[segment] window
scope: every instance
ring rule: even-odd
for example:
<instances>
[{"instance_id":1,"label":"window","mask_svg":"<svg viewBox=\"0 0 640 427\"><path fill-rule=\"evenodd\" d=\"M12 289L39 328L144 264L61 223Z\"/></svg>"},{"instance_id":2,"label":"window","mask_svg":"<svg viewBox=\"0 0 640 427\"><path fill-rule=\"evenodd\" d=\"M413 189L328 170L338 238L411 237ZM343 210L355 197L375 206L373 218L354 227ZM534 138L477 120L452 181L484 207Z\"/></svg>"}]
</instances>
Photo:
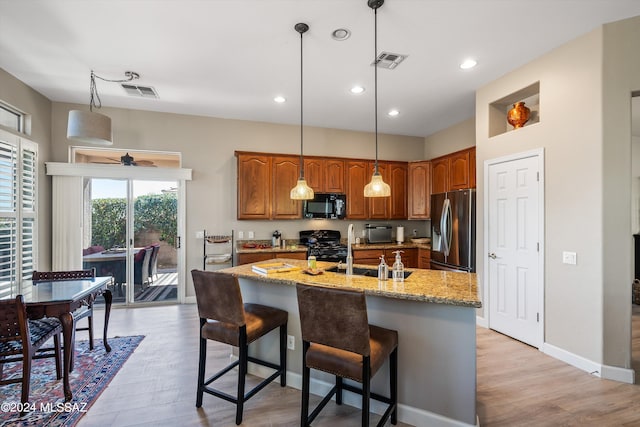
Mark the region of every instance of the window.
<instances>
[{"instance_id":1,"label":"window","mask_svg":"<svg viewBox=\"0 0 640 427\"><path fill-rule=\"evenodd\" d=\"M17 286L25 279L29 279L36 265L37 249L37 224L36 220L37 204L37 144L4 131L0 130L0 299L10 294L13 286Z\"/></svg>"},{"instance_id":2,"label":"window","mask_svg":"<svg viewBox=\"0 0 640 427\"><path fill-rule=\"evenodd\" d=\"M0 125L19 132L24 132L23 126L24 120L24 115L21 113L4 104L0 103Z\"/></svg>"}]
</instances>

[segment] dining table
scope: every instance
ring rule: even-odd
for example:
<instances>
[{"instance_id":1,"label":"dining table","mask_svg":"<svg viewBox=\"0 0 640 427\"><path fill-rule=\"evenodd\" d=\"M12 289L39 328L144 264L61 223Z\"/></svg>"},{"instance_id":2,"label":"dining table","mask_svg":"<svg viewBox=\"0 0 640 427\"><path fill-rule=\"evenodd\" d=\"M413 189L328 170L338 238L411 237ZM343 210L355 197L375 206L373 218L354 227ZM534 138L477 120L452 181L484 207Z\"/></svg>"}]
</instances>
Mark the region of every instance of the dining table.
<instances>
[{"instance_id":1,"label":"dining table","mask_svg":"<svg viewBox=\"0 0 640 427\"><path fill-rule=\"evenodd\" d=\"M70 387L69 376L73 368L73 364L75 337L75 323L73 312L85 306L92 306L95 300L102 295L105 302L105 315L103 335L103 343L106 351L110 353L111 349L107 339L108 324L112 302L112 293L107 287L112 281L112 276L98 276L98 277L57 281L39 281L35 283L30 280L25 281L19 290L12 291L9 297L14 298L20 293L24 298L27 314L30 319L37 319L45 317L56 317L61 321L63 340L63 385L65 400L69 402L72 398L72 391Z\"/></svg>"},{"instance_id":2,"label":"dining table","mask_svg":"<svg viewBox=\"0 0 640 427\"><path fill-rule=\"evenodd\" d=\"M124 248L114 248L86 255L83 255L83 268L87 269L96 268L97 275L110 275L113 277L115 285L121 285L126 282L126 264L127 250ZM131 252L134 256L143 248L141 247L134 247Z\"/></svg>"}]
</instances>

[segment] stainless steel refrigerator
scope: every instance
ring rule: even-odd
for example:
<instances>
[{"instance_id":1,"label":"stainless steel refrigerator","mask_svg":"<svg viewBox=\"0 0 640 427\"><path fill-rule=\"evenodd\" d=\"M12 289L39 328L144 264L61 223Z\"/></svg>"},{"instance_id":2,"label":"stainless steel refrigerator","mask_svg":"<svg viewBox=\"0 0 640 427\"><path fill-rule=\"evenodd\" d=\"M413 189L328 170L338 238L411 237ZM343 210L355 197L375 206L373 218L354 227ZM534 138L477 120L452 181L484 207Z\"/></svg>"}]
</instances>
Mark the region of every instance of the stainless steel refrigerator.
<instances>
[{"instance_id":1,"label":"stainless steel refrigerator","mask_svg":"<svg viewBox=\"0 0 640 427\"><path fill-rule=\"evenodd\" d=\"M452 271L475 272L475 233L476 211L476 193L474 189L466 189L431 195L431 269Z\"/></svg>"}]
</instances>

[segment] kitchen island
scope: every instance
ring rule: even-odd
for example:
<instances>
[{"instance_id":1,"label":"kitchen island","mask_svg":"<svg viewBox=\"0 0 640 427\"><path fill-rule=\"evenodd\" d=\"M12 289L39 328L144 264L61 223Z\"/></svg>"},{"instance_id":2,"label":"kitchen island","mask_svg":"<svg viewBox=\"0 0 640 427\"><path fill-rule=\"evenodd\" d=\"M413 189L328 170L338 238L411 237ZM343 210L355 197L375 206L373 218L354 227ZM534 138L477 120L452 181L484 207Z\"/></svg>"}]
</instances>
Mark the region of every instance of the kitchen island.
<instances>
[{"instance_id":1,"label":"kitchen island","mask_svg":"<svg viewBox=\"0 0 640 427\"><path fill-rule=\"evenodd\" d=\"M288 333L295 338L295 350L289 351L287 365L287 384L301 389L302 346L295 283L361 289L366 293L369 323L399 331L398 420L416 426L431 425L445 426L476 425L476 356L475 309L481 306L477 293L476 274L414 269L406 269L413 273L402 283L380 281L376 278L327 272L314 276L303 273L306 261L287 259L272 260L300 268L292 271L261 275L253 272L251 263L218 271L238 277L245 302L259 303L287 310L289 314ZM277 340L267 338L254 343L249 352L276 361L278 350ZM311 393L323 394L334 384L334 377L318 371L312 371ZM384 394L388 394L388 368L386 364L372 381L372 390ZM360 397L346 392L343 400L347 404L360 407ZM264 377L267 371L254 366L249 371ZM383 407L372 400L372 411L382 413ZM319 262L317 267L326 269L336 264Z\"/></svg>"}]
</instances>

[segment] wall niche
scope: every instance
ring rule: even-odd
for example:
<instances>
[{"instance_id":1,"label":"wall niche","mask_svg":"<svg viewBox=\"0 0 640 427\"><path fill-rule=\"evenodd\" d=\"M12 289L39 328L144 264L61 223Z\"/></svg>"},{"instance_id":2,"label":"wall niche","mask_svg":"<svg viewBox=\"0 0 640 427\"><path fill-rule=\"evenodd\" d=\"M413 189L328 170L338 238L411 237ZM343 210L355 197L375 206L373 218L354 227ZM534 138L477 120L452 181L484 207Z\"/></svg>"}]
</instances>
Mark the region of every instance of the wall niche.
<instances>
[{"instance_id":1,"label":"wall niche","mask_svg":"<svg viewBox=\"0 0 640 427\"><path fill-rule=\"evenodd\" d=\"M489 137L493 137L499 135L509 132L519 130L508 124L507 117L508 112L516 102L524 102L526 107L530 108L530 114L529 119L523 127L527 127L540 122L540 84L539 81L512 93L489 104Z\"/></svg>"}]
</instances>

